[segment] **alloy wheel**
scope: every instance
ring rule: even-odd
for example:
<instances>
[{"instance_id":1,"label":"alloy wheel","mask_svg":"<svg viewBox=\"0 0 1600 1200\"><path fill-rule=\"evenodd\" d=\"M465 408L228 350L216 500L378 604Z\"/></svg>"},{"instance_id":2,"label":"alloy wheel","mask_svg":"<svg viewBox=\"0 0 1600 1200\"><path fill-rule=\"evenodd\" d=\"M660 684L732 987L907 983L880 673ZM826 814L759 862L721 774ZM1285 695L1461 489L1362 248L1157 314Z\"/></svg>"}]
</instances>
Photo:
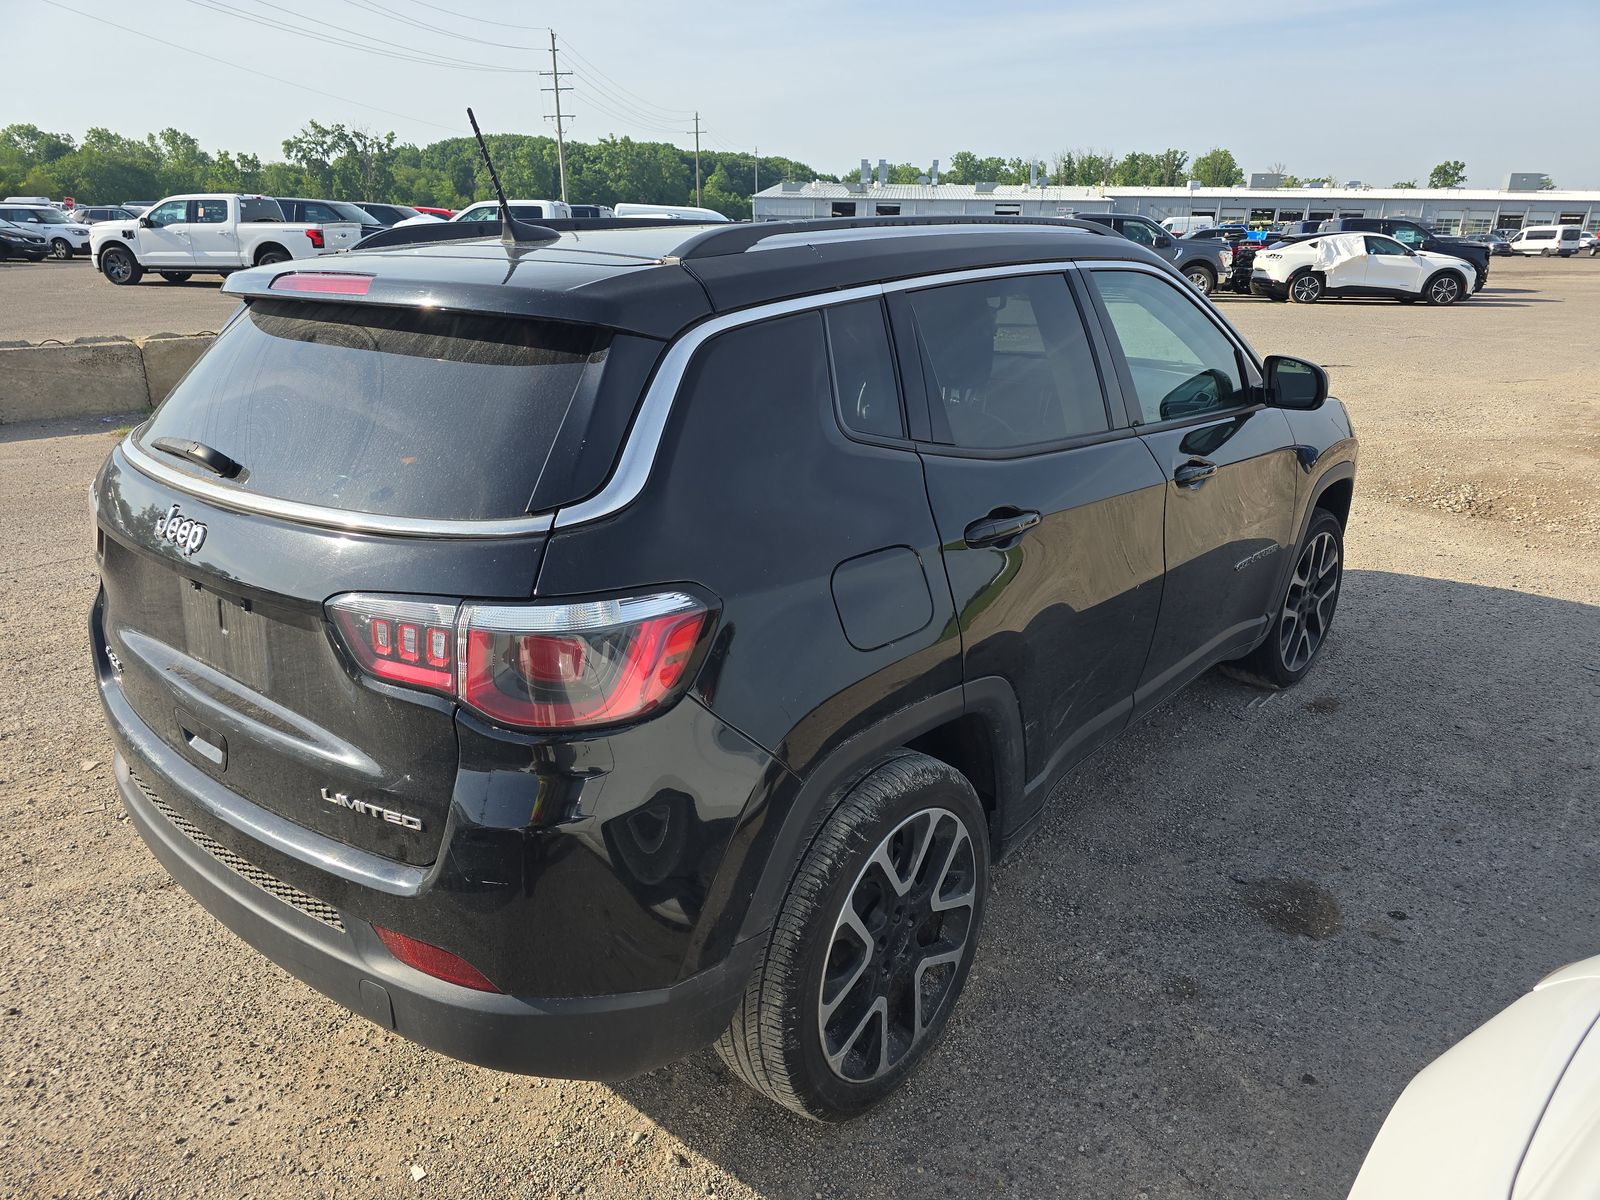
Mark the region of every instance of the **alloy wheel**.
<instances>
[{"instance_id":1,"label":"alloy wheel","mask_svg":"<svg viewBox=\"0 0 1600 1200\"><path fill-rule=\"evenodd\" d=\"M1203 295L1209 295L1212 289L1210 277L1206 271L1196 270L1189 273L1187 277L1191 284Z\"/></svg>"},{"instance_id":2,"label":"alloy wheel","mask_svg":"<svg viewBox=\"0 0 1600 1200\"><path fill-rule=\"evenodd\" d=\"M59 260L65 260L71 258L73 251L71 245L64 239L58 238L53 240L52 245L52 253L55 258Z\"/></svg>"},{"instance_id":3,"label":"alloy wheel","mask_svg":"<svg viewBox=\"0 0 1600 1200\"><path fill-rule=\"evenodd\" d=\"M1292 285L1294 297L1298 302L1312 302L1319 298L1322 288L1321 283L1314 276L1304 275L1294 281Z\"/></svg>"},{"instance_id":4,"label":"alloy wheel","mask_svg":"<svg viewBox=\"0 0 1600 1200\"><path fill-rule=\"evenodd\" d=\"M1284 668L1292 673L1302 670L1316 653L1327 633L1336 602L1340 579L1340 549L1332 533L1322 532L1311 540L1303 550L1290 582L1279 624L1278 641L1280 655Z\"/></svg>"},{"instance_id":5,"label":"alloy wheel","mask_svg":"<svg viewBox=\"0 0 1600 1200\"><path fill-rule=\"evenodd\" d=\"M834 1074L852 1083L866 1083L893 1069L926 1034L951 999L974 926L977 877L972 838L963 820L952 811L938 807L913 813L883 839L855 880L833 929L824 963L817 1015L823 1055Z\"/></svg>"},{"instance_id":6,"label":"alloy wheel","mask_svg":"<svg viewBox=\"0 0 1600 1200\"><path fill-rule=\"evenodd\" d=\"M104 269L105 274L114 282L119 283L126 281L131 275L132 267L125 253L113 253L105 260Z\"/></svg>"},{"instance_id":7,"label":"alloy wheel","mask_svg":"<svg viewBox=\"0 0 1600 1200\"><path fill-rule=\"evenodd\" d=\"M1454 303L1460 296L1460 285L1456 279L1450 276L1444 276L1433 283L1430 290L1432 300L1437 304L1447 304Z\"/></svg>"}]
</instances>

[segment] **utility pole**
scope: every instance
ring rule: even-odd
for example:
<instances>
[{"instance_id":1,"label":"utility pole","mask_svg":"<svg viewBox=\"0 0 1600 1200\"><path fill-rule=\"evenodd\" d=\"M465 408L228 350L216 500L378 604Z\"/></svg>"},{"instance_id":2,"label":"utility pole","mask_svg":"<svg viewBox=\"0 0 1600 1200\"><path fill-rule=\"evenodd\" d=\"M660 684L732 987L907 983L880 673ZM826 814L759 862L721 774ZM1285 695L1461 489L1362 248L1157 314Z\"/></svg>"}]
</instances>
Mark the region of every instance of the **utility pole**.
<instances>
[{"instance_id":1,"label":"utility pole","mask_svg":"<svg viewBox=\"0 0 1600 1200\"><path fill-rule=\"evenodd\" d=\"M554 120L557 136L560 198L563 203L567 202L568 196L564 149L564 127L560 96L562 92L572 90L571 86L559 84L562 76L570 76L572 72L558 69L556 35L553 28L550 32L550 52L552 67L551 72L539 72L541 76L552 77L552 86L540 90L552 92L554 97L554 116L544 118Z\"/></svg>"},{"instance_id":2,"label":"utility pole","mask_svg":"<svg viewBox=\"0 0 1600 1200\"><path fill-rule=\"evenodd\" d=\"M695 205L700 206L701 200L700 127L700 119L697 110L694 114L694 128L693 133L695 140Z\"/></svg>"}]
</instances>

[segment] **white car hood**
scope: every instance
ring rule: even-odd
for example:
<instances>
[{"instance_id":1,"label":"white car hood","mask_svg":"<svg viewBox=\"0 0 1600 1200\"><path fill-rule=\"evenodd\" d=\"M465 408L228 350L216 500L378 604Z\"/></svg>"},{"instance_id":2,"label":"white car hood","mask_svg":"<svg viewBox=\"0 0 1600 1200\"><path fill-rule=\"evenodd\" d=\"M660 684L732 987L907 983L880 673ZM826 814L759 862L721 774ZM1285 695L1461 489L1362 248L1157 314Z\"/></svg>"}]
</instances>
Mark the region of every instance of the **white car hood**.
<instances>
[{"instance_id":1,"label":"white car hood","mask_svg":"<svg viewBox=\"0 0 1600 1200\"><path fill-rule=\"evenodd\" d=\"M1553 976L1453 1047L1415 1077L1391 1110L1355 1181L1349 1200L1562 1200L1592 1195L1600 1164L1600 959L1593 959Z\"/></svg>"},{"instance_id":2,"label":"white car hood","mask_svg":"<svg viewBox=\"0 0 1600 1200\"><path fill-rule=\"evenodd\" d=\"M1436 252L1424 251L1413 251L1420 258L1437 266L1452 266L1465 268L1471 272L1475 272L1475 268L1465 260Z\"/></svg>"}]
</instances>

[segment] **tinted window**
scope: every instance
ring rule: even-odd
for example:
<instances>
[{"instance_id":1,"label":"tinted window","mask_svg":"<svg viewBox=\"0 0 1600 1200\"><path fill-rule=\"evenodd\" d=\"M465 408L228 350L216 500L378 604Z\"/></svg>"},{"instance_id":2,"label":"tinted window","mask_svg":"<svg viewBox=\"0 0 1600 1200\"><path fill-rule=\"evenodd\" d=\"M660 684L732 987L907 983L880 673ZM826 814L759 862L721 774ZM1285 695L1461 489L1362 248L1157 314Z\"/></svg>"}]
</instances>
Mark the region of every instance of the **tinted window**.
<instances>
[{"instance_id":1,"label":"tinted window","mask_svg":"<svg viewBox=\"0 0 1600 1200\"><path fill-rule=\"evenodd\" d=\"M1142 245L1154 247L1156 234L1149 226L1137 221L1128 220L1119 222L1119 231L1128 239Z\"/></svg>"},{"instance_id":2,"label":"tinted window","mask_svg":"<svg viewBox=\"0 0 1600 1200\"><path fill-rule=\"evenodd\" d=\"M307 201L297 205L301 210L298 219L309 222L320 223L331 223L345 220L331 205L313 201Z\"/></svg>"},{"instance_id":3,"label":"tinted window","mask_svg":"<svg viewBox=\"0 0 1600 1200\"><path fill-rule=\"evenodd\" d=\"M1366 252L1370 255L1405 256L1407 252L1404 246L1393 239L1381 236L1367 235L1364 239Z\"/></svg>"},{"instance_id":4,"label":"tinted window","mask_svg":"<svg viewBox=\"0 0 1600 1200\"><path fill-rule=\"evenodd\" d=\"M1247 401L1235 346L1182 289L1150 274L1120 269L1090 272L1103 300L1132 377L1143 422L1154 423L1232 407Z\"/></svg>"},{"instance_id":5,"label":"tinted window","mask_svg":"<svg viewBox=\"0 0 1600 1200\"><path fill-rule=\"evenodd\" d=\"M211 199L194 201L194 213L192 220L198 223L221 223L226 221L228 216L228 206L226 200L220 199Z\"/></svg>"},{"instance_id":6,"label":"tinted window","mask_svg":"<svg viewBox=\"0 0 1600 1200\"><path fill-rule=\"evenodd\" d=\"M158 227L187 221L187 201L175 200L166 202L149 211L145 215L151 224Z\"/></svg>"},{"instance_id":7,"label":"tinted window","mask_svg":"<svg viewBox=\"0 0 1600 1200\"><path fill-rule=\"evenodd\" d=\"M826 319L834 385L839 411L846 427L861 434L890 437L904 436L904 428L892 354L880 302L868 300L828 309Z\"/></svg>"},{"instance_id":8,"label":"tinted window","mask_svg":"<svg viewBox=\"0 0 1600 1200\"><path fill-rule=\"evenodd\" d=\"M285 219L281 208L275 200L268 198L243 198L240 203L240 221L245 222L280 222Z\"/></svg>"},{"instance_id":9,"label":"tinted window","mask_svg":"<svg viewBox=\"0 0 1600 1200\"><path fill-rule=\"evenodd\" d=\"M160 436L196 439L239 461L247 471L237 486L251 493L363 512L423 518L502 518L523 514L585 370L598 370L604 358L605 338L592 328L527 320L259 300L227 328L157 411L140 439L147 449Z\"/></svg>"},{"instance_id":10,"label":"tinted window","mask_svg":"<svg viewBox=\"0 0 1600 1200\"><path fill-rule=\"evenodd\" d=\"M1421 246L1426 239L1425 235L1416 228L1407 226L1399 226L1394 229L1393 237L1404 245L1415 247Z\"/></svg>"},{"instance_id":11,"label":"tinted window","mask_svg":"<svg viewBox=\"0 0 1600 1200\"><path fill-rule=\"evenodd\" d=\"M909 297L919 331L935 439L966 448L997 449L1046 444L1107 429L1109 424L1094 359L1075 303L1062 276L1047 275L982 281L920 291Z\"/></svg>"}]
</instances>

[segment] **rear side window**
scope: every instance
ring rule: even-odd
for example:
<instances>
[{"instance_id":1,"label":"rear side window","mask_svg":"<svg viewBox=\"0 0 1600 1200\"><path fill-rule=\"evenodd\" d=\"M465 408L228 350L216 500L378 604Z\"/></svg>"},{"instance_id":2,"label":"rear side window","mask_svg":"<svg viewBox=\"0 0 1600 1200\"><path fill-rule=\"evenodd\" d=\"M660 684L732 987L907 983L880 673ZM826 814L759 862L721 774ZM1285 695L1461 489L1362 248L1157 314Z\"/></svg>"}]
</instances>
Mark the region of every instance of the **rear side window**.
<instances>
[{"instance_id":1,"label":"rear side window","mask_svg":"<svg viewBox=\"0 0 1600 1200\"><path fill-rule=\"evenodd\" d=\"M936 440L969 449L1010 449L1046 445L1110 428L1096 365L1078 309L1061 275L1043 275L987 280L920 291L910 297L922 346L929 403Z\"/></svg>"},{"instance_id":2,"label":"rear side window","mask_svg":"<svg viewBox=\"0 0 1600 1200\"><path fill-rule=\"evenodd\" d=\"M227 220L228 210L227 201L221 199L195 200L193 221L197 223L222 223Z\"/></svg>"},{"instance_id":3,"label":"rear side window","mask_svg":"<svg viewBox=\"0 0 1600 1200\"><path fill-rule=\"evenodd\" d=\"M880 303L876 299L847 304L825 312L834 386L841 418L848 429L868 436L900 437L905 434L891 349Z\"/></svg>"},{"instance_id":4,"label":"rear side window","mask_svg":"<svg viewBox=\"0 0 1600 1200\"><path fill-rule=\"evenodd\" d=\"M226 483L250 494L379 515L433 519L497 519L523 515L576 393L602 367L609 338L596 328L519 319L297 302L256 301L228 327L155 413L139 440L152 456L183 470L186 464L150 447L158 437L194 439L243 464L241 476Z\"/></svg>"},{"instance_id":5,"label":"rear side window","mask_svg":"<svg viewBox=\"0 0 1600 1200\"><path fill-rule=\"evenodd\" d=\"M245 222L280 222L285 219L282 210L275 200L268 198L243 198L240 203L240 221Z\"/></svg>"}]
</instances>

